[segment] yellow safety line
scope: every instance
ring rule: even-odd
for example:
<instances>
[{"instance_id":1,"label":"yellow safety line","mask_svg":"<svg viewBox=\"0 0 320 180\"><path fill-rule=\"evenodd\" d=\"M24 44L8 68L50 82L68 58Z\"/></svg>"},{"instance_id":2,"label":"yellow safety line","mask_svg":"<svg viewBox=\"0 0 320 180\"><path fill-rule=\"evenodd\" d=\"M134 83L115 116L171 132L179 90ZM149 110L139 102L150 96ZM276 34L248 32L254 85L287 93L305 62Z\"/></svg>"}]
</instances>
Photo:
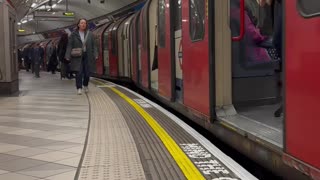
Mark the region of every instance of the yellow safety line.
<instances>
[{"instance_id":1,"label":"yellow safety line","mask_svg":"<svg viewBox=\"0 0 320 180\"><path fill-rule=\"evenodd\" d=\"M195 166L183 151L178 145L163 128L159 125L157 121L138 104L130 98L118 90L112 87L108 87L112 90L130 104L146 121L157 135L163 143L180 168L184 174L187 179L194 180L203 180L205 179L203 175L201 173ZM104 84L103 83L99 81L94 81L100 84Z\"/></svg>"}]
</instances>

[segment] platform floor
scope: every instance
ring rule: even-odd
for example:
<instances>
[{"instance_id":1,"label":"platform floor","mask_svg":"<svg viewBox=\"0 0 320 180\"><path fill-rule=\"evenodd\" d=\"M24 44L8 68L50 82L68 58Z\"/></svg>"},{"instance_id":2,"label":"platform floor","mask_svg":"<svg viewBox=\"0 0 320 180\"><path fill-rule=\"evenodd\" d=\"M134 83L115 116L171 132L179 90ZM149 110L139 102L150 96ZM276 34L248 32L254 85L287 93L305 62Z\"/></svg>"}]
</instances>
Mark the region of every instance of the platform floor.
<instances>
[{"instance_id":1,"label":"platform floor","mask_svg":"<svg viewBox=\"0 0 320 180\"><path fill-rule=\"evenodd\" d=\"M79 179L83 180L104 179L133 179L137 180L150 179L209 179L219 180L223 179L234 180L242 179L246 180L257 179L246 170L227 156L206 139L175 116L156 104L125 88L102 80L92 79L89 93L77 96L73 80L60 80L59 76L41 72L41 79L34 78L30 73L20 72L20 94L12 97L0 97L0 180L36 180L40 179L49 180L58 180Z\"/></svg>"}]
</instances>

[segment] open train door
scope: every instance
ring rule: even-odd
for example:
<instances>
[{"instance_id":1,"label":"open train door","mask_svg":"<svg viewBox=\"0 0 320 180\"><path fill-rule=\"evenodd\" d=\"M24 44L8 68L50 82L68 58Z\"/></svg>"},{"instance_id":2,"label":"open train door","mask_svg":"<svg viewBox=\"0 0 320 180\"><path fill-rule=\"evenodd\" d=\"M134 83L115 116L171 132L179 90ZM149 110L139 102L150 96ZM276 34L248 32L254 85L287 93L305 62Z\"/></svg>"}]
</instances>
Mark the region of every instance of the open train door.
<instances>
[{"instance_id":1,"label":"open train door","mask_svg":"<svg viewBox=\"0 0 320 180\"><path fill-rule=\"evenodd\" d=\"M320 73L319 69L320 65L320 48L319 44L320 40L320 0L284 0L285 14L286 19L284 20L285 34L285 73L285 152L291 156L286 156L287 163L314 177L316 179L320 178L319 167L320 169L320 157L319 159L320 145L319 141L320 133L319 129L320 127L319 113L320 91L319 79ZM301 163L307 165L302 167L294 165L294 159L299 159Z\"/></svg>"}]
</instances>

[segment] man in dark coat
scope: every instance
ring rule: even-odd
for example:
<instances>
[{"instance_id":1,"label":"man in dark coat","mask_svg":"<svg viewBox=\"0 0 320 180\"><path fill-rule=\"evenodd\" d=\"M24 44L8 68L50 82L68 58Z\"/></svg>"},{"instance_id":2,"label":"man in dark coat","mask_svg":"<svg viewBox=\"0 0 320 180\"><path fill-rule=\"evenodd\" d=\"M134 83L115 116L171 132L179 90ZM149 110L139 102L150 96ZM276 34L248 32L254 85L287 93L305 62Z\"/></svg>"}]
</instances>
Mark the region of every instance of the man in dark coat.
<instances>
[{"instance_id":1,"label":"man in dark coat","mask_svg":"<svg viewBox=\"0 0 320 180\"><path fill-rule=\"evenodd\" d=\"M40 78L40 65L42 64L44 55L44 51L43 48L40 47L38 43L37 45L34 46L33 51L33 57L32 59L34 68L35 76L36 78Z\"/></svg>"}]
</instances>

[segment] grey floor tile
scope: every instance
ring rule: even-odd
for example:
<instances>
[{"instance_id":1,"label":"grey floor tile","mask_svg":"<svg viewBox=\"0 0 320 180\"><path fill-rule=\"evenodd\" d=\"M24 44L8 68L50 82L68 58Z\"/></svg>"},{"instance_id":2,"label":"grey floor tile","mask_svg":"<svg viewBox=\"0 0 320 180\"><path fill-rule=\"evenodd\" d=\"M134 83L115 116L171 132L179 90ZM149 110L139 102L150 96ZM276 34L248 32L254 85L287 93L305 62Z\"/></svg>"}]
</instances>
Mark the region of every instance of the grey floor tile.
<instances>
[{"instance_id":1,"label":"grey floor tile","mask_svg":"<svg viewBox=\"0 0 320 180\"><path fill-rule=\"evenodd\" d=\"M12 172L37 166L48 163L49 162L32 159L26 158L19 158L21 159L16 159L11 161L5 162L0 163L0 169L8 171L12 171Z\"/></svg>"},{"instance_id":2,"label":"grey floor tile","mask_svg":"<svg viewBox=\"0 0 320 180\"><path fill-rule=\"evenodd\" d=\"M6 154L15 155L15 156L28 157L32 156L46 153L51 151L53 151L48 149L34 148L26 148L17 150L14 151L6 152Z\"/></svg>"},{"instance_id":3,"label":"grey floor tile","mask_svg":"<svg viewBox=\"0 0 320 180\"><path fill-rule=\"evenodd\" d=\"M13 160L16 159L20 158L22 157L7 154L0 153L0 163Z\"/></svg>"},{"instance_id":4,"label":"grey floor tile","mask_svg":"<svg viewBox=\"0 0 320 180\"><path fill-rule=\"evenodd\" d=\"M0 176L2 174L9 173L9 171L1 170L0 168Z\"/></svg>"},{"instance_id":5,"label":"grey floor tile","mask_svg":"<svg viewBox=\"0 0 320 180\"><path fill-rule=\"evenodd\" d=\"M3 153L15 150L26 148L26 146L22 146L11 144L4 143L0 143L0 153Z\"/></svg>"},{"instance_id":6,"label":"grey floor tile","mask_svg":"<svg viewBox=\"0 0 320 180\"><path fill-rule=\"evenodd\" d=\"M8 173L0 175L0 180L36 180L39 179L31 176L29 176L20 174L14 173Z\"/></svg>"},{"instance_id":7,"label":"grey floor tile","mask_svg":"<svg viewBox=\"0 0 320 180\"><path fill-rule=\"evenodd\" d=\"M62 135L56 135L47 137L47 139L55 140L60 141L64 141L77 138L81 137L81 135L64 134L60 134Z\"/></svg>"},{"instance_id":8,"label":"grey floor tile","mask_svg":"<svg viewBox=\"0 0 320 180\"><path fill-rule=\"evenodd\" d=\"M31 141L23 142L20 143L20 145L22 145L30 147L35 147L42 146L50 144L60 142L58 141L53 140L38 138L35 139Z\"/></svg>"},{"instance_id":9,"label":"grey floor tile","mask_svg":"<svg viewBox=\"0 0 320 180\"><path fill-rule=\"evenodd\" d=\"M78 156L78 154L71 153L67 152L53 151L54 152L50 152L34 156L28 157L30 158L44 161L53 162L57 161L62 160L73 157Z\"/></svg>"},{"instance_id":10,"label":"grey floor tile","mask_svg":"<svg viewBox=\"0 0 320 180\"><path fill-rule=\"evenodd\" d=\"M81 157L79 154L78 156L62 160L54 162L56 163L69 166L76 167L74 168L78 167L80 159L81 159Z\"/></svg>"},{"instance_id":11,"label":"grey floor tile","mask_svg":"<svg viewBox=\"0 0 320 180\"><path fill-rule=\"evenodd\" d=\"M32 133L39 132L39 130L25 129L21 129L19 130L7 132L8 134L23 135Z\"/></svg>"},{"instance_id":12,"label":"grey floor tile","mask_svg":"<svg viewBox=\"0 0 320 180\"><path fill-rule=\"evenodd\" d=\"M16 173L23 174L40 178L44 178L55 175L70 171L74 171L76 168L68 166L58 164L51 163L47 164L31 168L22 170L23 171L19 171Z\"/></svg>"},{"instance_id":13,"label":"grey floor tile","mask_svg":"<svg viewBox=\"0 0 320 180\"><path fill-rule=\"evenodd\" d=\"M81 145L82 144L69 142L60 141L58 142L49 144L42 146L38 146L38 148L48 149L53 150L61 150L70 148Z\"/></svg>"},{"instance_id":14,"label":"grey floor tile","mask_svg":"<svg viewBox=\"0 0 320 180\"><path fill-rule=\"evenodd\" d=\"M75 176L76 172L76 170L72 170L74 171L71 171L60 174L54 176L46 177L47 180L73 180Z\"/></svg>"},{"instance_id":15,"label":"grey floor tile","mask_svg":"<svg viewBox=\"0 0 320 180\"><path fill-rule=\"evenodd\" d=\"M74 153L78 154L82 154L84 147L84 145L79 145L81 146L76 146L74 147L61 150L61 151Z\"/></svg>"},{"instance_id":16,"label":"grey floor tile","mask_svg":"<svg viewBox=\"0 0 320 180\"><path fill-rule=\"evenodd\" d=\"M33 137L44 138L54 135L59 134L58 132L50 131L39 131L41 132L31 133L26 135L26 136Z\"/></svg>"}]
</instances>

